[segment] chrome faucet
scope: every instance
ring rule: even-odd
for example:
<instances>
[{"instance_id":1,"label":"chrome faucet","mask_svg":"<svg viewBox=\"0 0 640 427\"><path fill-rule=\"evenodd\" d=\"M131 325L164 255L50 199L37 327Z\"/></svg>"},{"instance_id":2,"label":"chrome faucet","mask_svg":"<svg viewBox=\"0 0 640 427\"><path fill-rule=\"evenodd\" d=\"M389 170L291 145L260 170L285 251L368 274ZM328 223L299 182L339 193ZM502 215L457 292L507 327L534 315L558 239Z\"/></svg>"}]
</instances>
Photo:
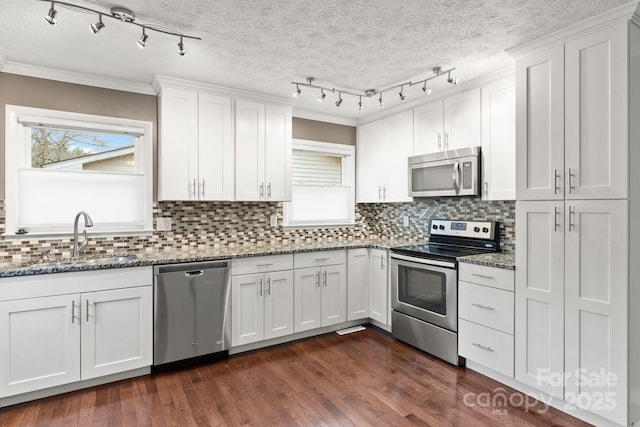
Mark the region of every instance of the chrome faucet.
<instances>
[{"instance_id":1,"label":"chrome faucet","mask_svg":"<svg viewBox=\"0 0 640 427\"><path fill-rule=\"evenodd\" d=\"M76 216L74 222L74 235L73 254L73 258L76 258L82 250L84 250L88 243L87 233L86 229L83 230L84 240L78 245L79 241L78 230L78 224L80 216L84 216L84 223L85 227L92 227L93 223L89 215L85 211L80 211Z\"/></svg>"}]
</instances>

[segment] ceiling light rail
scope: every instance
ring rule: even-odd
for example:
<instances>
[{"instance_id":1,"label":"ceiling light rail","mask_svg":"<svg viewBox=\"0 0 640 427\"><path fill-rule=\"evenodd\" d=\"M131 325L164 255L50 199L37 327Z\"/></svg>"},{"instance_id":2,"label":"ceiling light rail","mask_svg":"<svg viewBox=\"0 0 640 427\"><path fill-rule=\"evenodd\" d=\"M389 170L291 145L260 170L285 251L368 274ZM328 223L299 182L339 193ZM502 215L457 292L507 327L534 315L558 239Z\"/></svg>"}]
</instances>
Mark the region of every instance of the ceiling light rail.
<instances>
[{"instance_id":1,"label":"ceiling light rail","mask_svg":"<svg viewBox=\"0 0 640 427\"><path fill-rule=\"evenodd\" d=\"M103 21L103 17L109 18L133 25L142 29L142 34L139 40L137 40L137 45L142 48L146 47L150 37L146 31L152 31L172 36L179 38L178 47L178 54L183 57L186 53L184 45L184 39L201 40L201 37L192 36L181 33L172 29L154 24L143 24L135 21L135 13L127 8L121 7L112 7L109 13L107 13L83 6L61 1L40 0L51 4L50 8L44 19L51 25L56 25L58 12L56 6L83 13L92 13L98 15L98 21L90 25L91 30L95 35L106 27Z\"/></svg>"},{"instance_id":2,"label":"ceiling light rail","mask_svg":"<svg viewBox=\"0 0 640 427\"><path fill-rule=\"evenodd\" d=\"M454 85L458 83L458 78L450 75L456 68L452 68L444 70L440 67L434 67L432 70L434 75L415 82L410 81L392 86L382 89L367 89L362 92L342 89L331 88L319 85L314 82L317 80L313 77L307 77L305 82L291 82L295 87L292 95L297 98L302 92L301 87L307 87L321 90L318 99L319 102L324 102L327 92L338 93L338 98L335 103L336 107L340 107L343 101L342 95L349 95L359 98L358 106L358 110L362 110L362 97L372 97L378 95L379 106L383 108L384 104L381 94L400 88L398 95L403 102L407 96L404 90L405 86L411 87L417 85L423 85L422 90L426 95L431 94L432 90L426 83L438 77L447 75L447 82Z\"/></svg>"}]
</instances>

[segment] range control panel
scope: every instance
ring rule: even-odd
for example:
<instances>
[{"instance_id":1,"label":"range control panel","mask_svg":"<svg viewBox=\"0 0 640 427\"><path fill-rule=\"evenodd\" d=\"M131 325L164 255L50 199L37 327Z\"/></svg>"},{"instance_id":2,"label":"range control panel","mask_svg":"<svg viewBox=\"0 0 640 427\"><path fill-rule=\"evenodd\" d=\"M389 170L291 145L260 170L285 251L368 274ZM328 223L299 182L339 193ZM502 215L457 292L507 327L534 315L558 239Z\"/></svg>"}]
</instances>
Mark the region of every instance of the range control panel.
<instances>
[{"instance_id":1,"label":"range control panel","mask_svg":"<svg viewBox=\"0 0 640 427\"><path fill-rule=\"evenodd\" d=\"M430 234L433 235L452 236L470 238L493 239L495 234L495 222L489 221L467 221L445 220L434 219L430 221Z\"/></svg>"}]
</instances>

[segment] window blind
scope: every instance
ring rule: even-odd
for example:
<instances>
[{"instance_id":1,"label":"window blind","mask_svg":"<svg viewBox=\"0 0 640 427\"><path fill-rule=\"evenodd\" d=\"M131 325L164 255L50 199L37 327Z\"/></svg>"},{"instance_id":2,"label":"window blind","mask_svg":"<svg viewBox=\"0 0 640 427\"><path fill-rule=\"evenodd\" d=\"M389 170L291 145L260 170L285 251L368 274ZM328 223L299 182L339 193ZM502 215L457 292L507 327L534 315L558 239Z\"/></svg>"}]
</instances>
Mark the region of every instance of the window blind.
<instances>
[{"instance_id":1,"label":"window blind","mask_svg":"<svg viewBox=\"0 0 640 427\"><path fill-rule=\"evenodd\" d=\"M342 179L342 156L337 156L310 152L294 151L292 154L292 181L294 185L334 186L340 186L343 184Z\"/></svg>"}]
</instances>

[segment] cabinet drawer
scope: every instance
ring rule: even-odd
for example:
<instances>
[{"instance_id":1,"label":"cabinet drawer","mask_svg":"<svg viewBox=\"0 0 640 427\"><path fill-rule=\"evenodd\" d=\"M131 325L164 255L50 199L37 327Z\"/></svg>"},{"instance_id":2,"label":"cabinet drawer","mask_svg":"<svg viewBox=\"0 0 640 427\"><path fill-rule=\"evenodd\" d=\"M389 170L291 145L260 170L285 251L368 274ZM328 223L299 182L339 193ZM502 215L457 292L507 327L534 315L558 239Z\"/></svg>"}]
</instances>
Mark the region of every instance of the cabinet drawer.
<instances>
[{"instance_id":1,"label":"cabinet drawer","mask_svg":"<svg viewBox=\"0 0 640 427\"><path fill-rule=\"evenodd\" d=\"M513 334L514 328L514 293L512 292L466 282L459 280L458 293L459 309L458 313L460 318L493 328L509 334Z\"/></svg>"},{"instance_id":2,"label":"cabinet drawer","mask_svg":"<svg viewBox=\"0 0 640 427\"><path fill-rule=\"evenodd\" d=\"M465 281L510 291L514 291L514 271L506 269L485 266L460 262L459 265L459 280Z\"/></svg>"},{"instance_id":3,"label":"cabinet drawer","mask_svg":"<svg viewBox=\"0 0 640 427\"><path fill-rule=\"evenodd\" d=\"M232 260L232 275L254 274L275 271L289 270L293 268L293 254L283 254L281 255L276 255L257 257L237 258Z\"/></svg>"},{"instance_id":4,"label":"cabinet drawer","mask_svg":"<svg viewBox=\"0 0 640 427\"><path fill-rule=\"evenodd\" d=\"M342 264L346 264L346 250L333 250L331 251L324 251L314 252L298 253L294 254L294 264L295 268L303 268L329 265Z\"/></svg>"},{"instance_id":5,"label":"cabinet drawer","mask_svg":"<svg viewBox=\"0 0 640 427\"><path fill-rule=\"evenodd\" d=\"M514 340L512 335L507 334L470 322L460 319L458 327L459 355L513 378L514 374Z\"/></svg>"}]
</instances>

